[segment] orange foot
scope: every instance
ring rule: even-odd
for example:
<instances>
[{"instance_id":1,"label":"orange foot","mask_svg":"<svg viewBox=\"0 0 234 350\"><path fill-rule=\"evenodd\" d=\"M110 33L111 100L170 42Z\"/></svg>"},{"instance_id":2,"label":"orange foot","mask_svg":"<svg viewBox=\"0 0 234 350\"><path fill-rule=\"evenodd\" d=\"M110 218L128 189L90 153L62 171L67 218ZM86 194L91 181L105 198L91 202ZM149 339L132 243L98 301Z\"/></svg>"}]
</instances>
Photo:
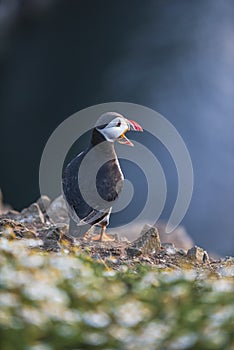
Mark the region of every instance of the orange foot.
<instances>
[{"instance_id":1,"label":"orange foot","mask_svg":"<svg viewBox=\"0 0 234 350\"><path fill-rule=\"evenodd\" d=\"M116 239L112 236L108 235L105 233L101 234L103 235L99 234L101 235L97 235L91 238L93 239L90 240L97 241L113 241Z\"/></svg>"}]
</instances>

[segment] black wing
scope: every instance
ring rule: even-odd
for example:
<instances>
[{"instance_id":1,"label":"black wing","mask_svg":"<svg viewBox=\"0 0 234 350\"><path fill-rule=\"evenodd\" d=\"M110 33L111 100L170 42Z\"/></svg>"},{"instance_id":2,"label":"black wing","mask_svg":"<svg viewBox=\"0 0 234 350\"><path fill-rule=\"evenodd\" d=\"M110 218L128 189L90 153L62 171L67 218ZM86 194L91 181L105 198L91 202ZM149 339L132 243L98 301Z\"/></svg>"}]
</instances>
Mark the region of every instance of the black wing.
<instances>
[{"instance_id":1,"label":"black wing","mask_svg":"<svg viewBox=\"0 0 234 350\"><path fill-rule=\"evenodd\" d=\"M80 165L87 152L87 151L80 154L71 161L66 168L63 174L62 181L63 192L69 209L69 213L73 220L80 224L88 223L93 225L99 222L109 215L111 206L111 203L101 207L100 203L95 198L91 207L84 199L81 193L78 182L78 174ZM113 161L109 161L103 165L98 172L96 180L97 191L102 198L107 202L111 202L117 198L121 187L122 174L118 166ZM87 186L87 191L92 191L91 186ZM93 171L90 168L89 171ZM89 174L86 175L88 178Z\"/></svg>"},{"instance_id":2,"label":"black wing","mask_svg":"<svg viewBox=\"0 0 234 350\"><path fill-rule=\"evenodd\" d=\"M81 162L84 157L86 152L82 152L69 163L63 173L62 182L63 193L67 202L67 203L70 208L70 213L75 212L80 220L84 218L89 215L92 209L84 200L81 194L78 184L78 173Z\"/></svg>"},{"instance_id":3,"label":"black wing","mask_svg":"<svg viewBox=\"0 0 234 350\"><path fill-rule=\"evenodd\" d=\"M121 192L123 184L123 175L120 169L118 162L114 159L105 163L99 170L97 174L96 182L97 190L99 194L102 198L108 202L111 202L117 199L120 192Z\"/></svg>"}]
</instances>

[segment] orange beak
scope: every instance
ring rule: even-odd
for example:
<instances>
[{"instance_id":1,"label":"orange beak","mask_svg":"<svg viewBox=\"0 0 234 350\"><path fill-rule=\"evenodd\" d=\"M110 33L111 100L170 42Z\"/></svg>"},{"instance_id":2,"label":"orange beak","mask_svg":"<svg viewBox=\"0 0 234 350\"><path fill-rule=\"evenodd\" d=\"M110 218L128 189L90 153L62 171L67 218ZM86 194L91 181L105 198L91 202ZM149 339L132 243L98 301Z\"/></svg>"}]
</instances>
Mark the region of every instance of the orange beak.
<instances>
[{"instance_id":1,"label":"orange beak","mask_svg":"<svg viewBox=\"0 0 234 350\"><path fill-rule=\"evenodd\" d=\"M121 134L119 139L118 140L119 143L124 144L130 146L134 146L133 144L125 135L126 132L131 130L136 131L144 132L141 126L136 122L132 120L127 120L128 124L128 128Z\"/></svg>"}]
</instances>

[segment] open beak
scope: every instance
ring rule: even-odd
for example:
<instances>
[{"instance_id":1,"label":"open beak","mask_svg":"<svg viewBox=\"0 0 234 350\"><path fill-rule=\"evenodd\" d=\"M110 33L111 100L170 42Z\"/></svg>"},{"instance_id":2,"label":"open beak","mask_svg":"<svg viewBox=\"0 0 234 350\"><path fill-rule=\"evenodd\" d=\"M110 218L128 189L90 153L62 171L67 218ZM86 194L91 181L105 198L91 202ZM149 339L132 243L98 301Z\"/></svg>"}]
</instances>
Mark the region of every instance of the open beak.
<instances>
[{"instance_id":1,"label":"open beak","mask_svg":"<svg viewBox=\"0 0 234 350\"><path fill-rule=\"evenodd\" d=\"M143 132L143 130L141 126L136 122L132 120L128 120L127 119L128 127L120 136L118 140L119 143L124 144L130 146L134 146L134 145L125 135L127 131L131 131L130 130Z\"/></svg>"},{"instance_id":2,"label":"open beak","mask_svg":"<svg viewBox=\"0 0 234 350\"><path fill-rule=\"evenodd\" d=\"M129 126L130 126L130 130L143 132L143 130L141 126L136 122L132 120L128 120Z\"/></svg>"}]
</instances>

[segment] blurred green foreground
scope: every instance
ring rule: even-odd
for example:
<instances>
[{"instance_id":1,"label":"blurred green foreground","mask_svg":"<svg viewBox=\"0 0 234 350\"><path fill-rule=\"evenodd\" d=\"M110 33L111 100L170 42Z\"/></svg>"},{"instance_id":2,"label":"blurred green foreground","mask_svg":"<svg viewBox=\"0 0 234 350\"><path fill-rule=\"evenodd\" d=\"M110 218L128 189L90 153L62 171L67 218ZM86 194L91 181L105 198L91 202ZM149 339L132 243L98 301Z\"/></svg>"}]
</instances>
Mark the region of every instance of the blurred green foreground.
<instances>
[{"instance_id":1,"label":"blurred green foreground","mask_svg":"<svg viewBox=\"0 0 234 350\"><path fill-rule=\"evenodd\" d=\"M174 349L234 349L234 279L209 278L205 275L197 277L195 270L173 271L140 265L132 269L124 265L119 272L110 269L101 262L94 261L78 252L69 253L65 250L61 253L45 253L32 247L35 241L11 241L1 238L0 246L0 348L6 350L21 349L32 350L101 349L105 350L118 349L163 349L167 350Z\"/></svg>"}]
</instances>

